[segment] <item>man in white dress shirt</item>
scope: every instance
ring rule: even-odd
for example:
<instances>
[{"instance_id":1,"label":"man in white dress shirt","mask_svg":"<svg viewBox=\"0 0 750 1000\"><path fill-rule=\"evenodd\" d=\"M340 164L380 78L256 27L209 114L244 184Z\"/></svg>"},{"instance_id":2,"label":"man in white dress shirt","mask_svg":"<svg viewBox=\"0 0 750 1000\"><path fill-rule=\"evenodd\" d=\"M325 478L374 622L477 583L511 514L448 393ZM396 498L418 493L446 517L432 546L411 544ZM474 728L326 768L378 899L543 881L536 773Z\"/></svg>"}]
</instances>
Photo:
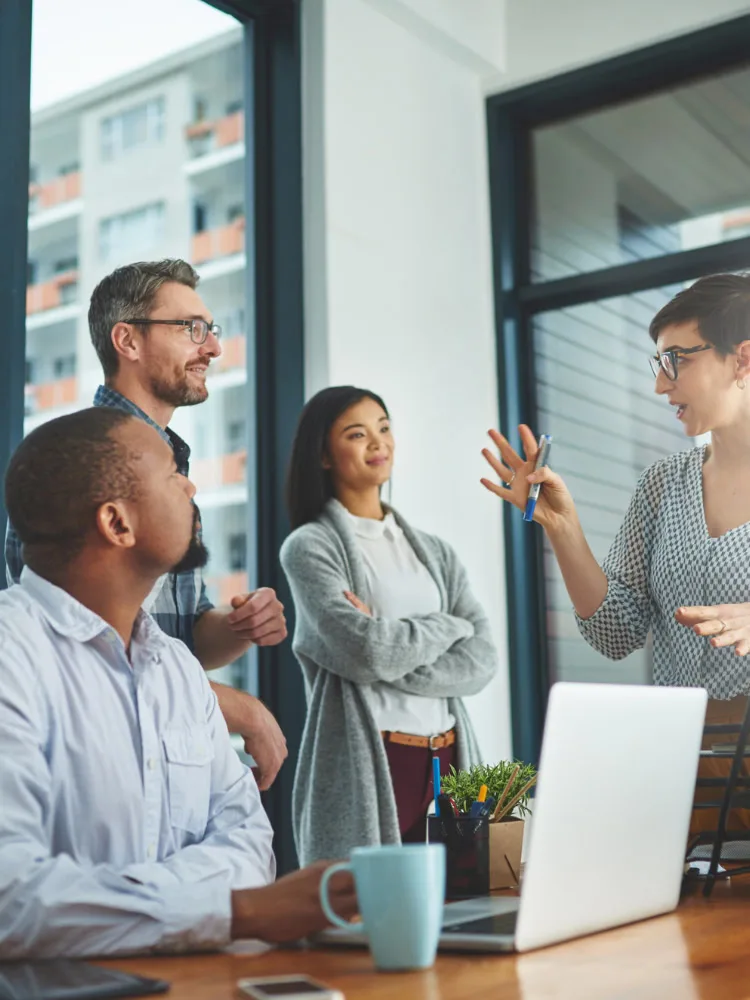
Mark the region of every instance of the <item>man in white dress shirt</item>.
<instances>
[{"instance_id":1,"label":"man in white dress shirt","mask_svg":"<svg viewBox=\"0 0 750 1000\"><path fill-rule=\"evenodd\" d=\"M316 894L324 865L313 866L276 881L271 827L262 808L255 779L231 748L225 722L199 663L181 642L166 635L140 607L161 573L200 566L207 558L197 530L192 483L177 471L173 451L148 424L118 409L96 408L59 418L34 430L17 449L6 474L6 506L23 544L26 565L19 584L0 594L0 959L113 954L217 948L240 936L281 942L310 933L326 925ZM356 902L351 880L338 882L336 906L344 915L354 913Z\"/></svg>"}]
</instances>

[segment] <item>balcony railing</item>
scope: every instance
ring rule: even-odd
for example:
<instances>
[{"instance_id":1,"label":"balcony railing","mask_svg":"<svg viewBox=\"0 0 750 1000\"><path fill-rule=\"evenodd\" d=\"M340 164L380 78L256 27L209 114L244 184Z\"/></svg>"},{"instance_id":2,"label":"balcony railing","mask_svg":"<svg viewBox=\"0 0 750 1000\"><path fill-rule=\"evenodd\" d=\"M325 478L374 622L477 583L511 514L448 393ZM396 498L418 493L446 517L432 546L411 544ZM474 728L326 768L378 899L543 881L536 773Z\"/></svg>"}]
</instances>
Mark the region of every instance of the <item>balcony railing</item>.
<instances>
[{"instance_id":1,"label":"balcony railing","mask_svg":"<svg viewBox=\"0 0 750 1000\"><path fill-rule=\"evenodd\" d=\"M192 241L192 262L199 265L211 260L240 253L244 250L245 218L241 217L226 225L215 229L205 230L194 235Z\"/></svg>"},{"instance_id":2,"label":"balcony railing","mask_svg":"<svg viewBox=\"0 0 750 1000\"><path fill-rule=\"evenodd\" d=\"M249 592L247 571L238 571L218 576L208 576L205 583L217 596L217 602L221 605L228 605L234 596Z\"/></svg>"},{"instance_id":3,"label":"balcony railing","mask_svg":"<svg viewBox=\"0 0 750 1000\"><path fill-rule=\"evenodd\" d=\"M192 123L186 127L185 133L189 143L191 155L195 158L216 150L228 147L242 141L244 137L244 114L241 110L212 121L208 120Z\"/></svg>"},{"instance_id":4,"label":"balcony railing","mask_svg":"<svg viewBox=\"0 0 750 1000\"><path fill-rule=\"evenodd\" d=\"M42 312L75 302L77 297L78 270L71 270L59 274L49 281L33 285L27 287L26 302L26 315Z\"/></svg>"},{"instance_id":5,"label":"balcony railing","mask_svg":"<svg viewBox=\"0 0 750 1000\"><path fill-rule=\"evenodd\" d=\"M244 336L240 335L236 335L222 340L222 353L220 357L211 363L210 372L213 373L239 368L244 368L246 364L246 341Z\"/></svg>"},{"instance_id":6,"label":"balcony railing","mask_svg":"<svg viewBox=\"0 0 750 1000\"><path fill-rule=\"evenodd\" d=\"M44 410L63 406L75 403L78 396L78 383L76 375L45 383L25 385L25 410L28 415Z\"/></svg>"},{"instance_id":7,"label":"balcony railing","mask_svg":"<svg viewBox=\"0 0 750 1000\"><path fill-rule=\"evenodd\" d=\"M205 459L200 459L191 463L190 472L190 477L198 490L212 489L227 485L233 485L245 482L247 454L246 449L236 452Z\"/></svg>"},{"instance_id":8,"label":"balcony railing","mask_svg":"<svg viewBox=\"0 0 750 1000\"><path fill-rule=\"evenodd\" d=\"M81 171L66 174L44 184L29 184L29 209L30 213L46 210L79 197L81 193Z\"/></svg>"}]
</instances>

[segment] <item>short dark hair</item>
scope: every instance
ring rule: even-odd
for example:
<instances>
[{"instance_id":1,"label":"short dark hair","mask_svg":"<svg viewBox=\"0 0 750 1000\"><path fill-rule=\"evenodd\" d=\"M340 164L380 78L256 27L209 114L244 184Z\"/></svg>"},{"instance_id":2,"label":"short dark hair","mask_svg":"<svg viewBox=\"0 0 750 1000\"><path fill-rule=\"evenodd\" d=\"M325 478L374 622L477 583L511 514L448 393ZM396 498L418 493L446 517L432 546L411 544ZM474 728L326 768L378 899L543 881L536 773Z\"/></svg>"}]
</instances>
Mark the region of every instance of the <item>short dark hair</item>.
<instances>
[{"instance_id":1,"label":"short dark hair","mask_svg":"<svg viewBox=\"0 0 750 1000\"><path fill-rule=\"evenodd\" d=\"M702 337L715 348L718 353L725 356L733 352L736 345L750 338L750 274L721 273L700 278L688 288L679 292L656 314L649 327L650 336L656 342L662 331L669 326L693 321L697 323Z\"/></svg>"},{"instance_id":2,"label":"short dark hair","mask_svg":"<svg viewBox=\"0 0 750 1000\"><path fill-rule=\"evenodd\" d=\"M112 433L119 427L138 418L122 410L105 407L92 407L51 420L32 431L20 444L11 458L5 476L5 502L7 513L23 545L24 561L33 569L63 568L82 549L87 535L94 525L94 513L104 502L117 499L136 499L139 489L139 481L132 468L134 455Z\"/></svg>"},{"instance_id":3,"label":"short dark hair","mask_svg":"<svg viewBox=\"0 0 750 1000\"><path fill-rule=\"evenodd\" d=\"M348 409L365 398L373 399L389 416L385 402L372 391L351 386L335 386L320 391L308 401L301 413L292 447L286 482L286 503L292 529L319 518L327 501L334 496L334 492L330 472L322 467L322 462L326 451L328 435L337 418Z\"/></svg>"},{"instance_id":4,"label":"short dark hair","mask_svg":"<svg viewBox=\"0 0 750 1000\"><path fill-rule=\"evenodd\" d=\"M111 336L114 325L119 322L127 322L131 319L148 317L159 289L167 282L177 282L195 290L199 281L199 275L189 263L181 259L165 259L152 262L137 262L120 267L102 279L92 293L88 315L91 340L103 369L105 380L112 378L117 373L119 361Z\"/></svg>"}]
</instances>

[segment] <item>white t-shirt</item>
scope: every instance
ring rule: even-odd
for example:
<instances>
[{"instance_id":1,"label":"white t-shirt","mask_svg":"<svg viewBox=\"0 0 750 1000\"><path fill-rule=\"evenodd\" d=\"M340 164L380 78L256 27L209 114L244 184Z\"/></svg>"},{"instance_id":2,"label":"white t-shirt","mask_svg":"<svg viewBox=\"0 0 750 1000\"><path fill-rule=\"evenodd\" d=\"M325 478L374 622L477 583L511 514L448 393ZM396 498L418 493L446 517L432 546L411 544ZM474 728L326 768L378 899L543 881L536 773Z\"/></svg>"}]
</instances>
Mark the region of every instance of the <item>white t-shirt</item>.
<instances>
[{"instance_id":1,"label":"white t-shirt","mask_svg":"<svg viewBox=\"0 0 750 1000\"><path fill-rule=\"evenodd\" d=\"M423 616L440 610L440 595L435 581L426 567L419 559L393 516L390 512L382 521L350 515L359 547L363 557L369 594L357 596L366 602L375 617L393 619ZM426 697L401 692L385 681L363 686L362 691L380 730L398 731L421 736L437 735L454 727L455 719L448 710L447 699Z\"/></svg>"}]
</instances>

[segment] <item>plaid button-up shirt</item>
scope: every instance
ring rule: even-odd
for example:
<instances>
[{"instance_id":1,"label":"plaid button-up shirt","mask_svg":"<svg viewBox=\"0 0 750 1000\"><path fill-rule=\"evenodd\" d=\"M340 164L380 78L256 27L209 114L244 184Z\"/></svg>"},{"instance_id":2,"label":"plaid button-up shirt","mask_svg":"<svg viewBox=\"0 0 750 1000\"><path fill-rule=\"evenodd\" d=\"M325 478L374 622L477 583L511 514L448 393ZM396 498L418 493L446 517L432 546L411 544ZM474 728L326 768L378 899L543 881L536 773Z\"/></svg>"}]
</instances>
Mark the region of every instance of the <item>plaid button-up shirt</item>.
<instances>
[{"instance_id":1,"label":"plaid button-up shirt","mask_svg":"<svg viewBox=\"0 0 750 1000\"><path fill-rule=\"evenodd\" d=\"M214 607L206 595L206 590L200 569L173 574L167 574L158 581L145 606L161 629L167 634L183 641L192 652L194 647L193 638L193 627L198 618L206 611ZM173 449L178 471L187 477L189 470L190 447L180 437L169 428L163 429L135 404L108 386L100 386L96 392L93 405L118 408L132 414L150 424ZM24 563L21 542L12 524L8 522L5 544L6 578L9 585L19 582Z\"/></svg>"}]
</instances>

